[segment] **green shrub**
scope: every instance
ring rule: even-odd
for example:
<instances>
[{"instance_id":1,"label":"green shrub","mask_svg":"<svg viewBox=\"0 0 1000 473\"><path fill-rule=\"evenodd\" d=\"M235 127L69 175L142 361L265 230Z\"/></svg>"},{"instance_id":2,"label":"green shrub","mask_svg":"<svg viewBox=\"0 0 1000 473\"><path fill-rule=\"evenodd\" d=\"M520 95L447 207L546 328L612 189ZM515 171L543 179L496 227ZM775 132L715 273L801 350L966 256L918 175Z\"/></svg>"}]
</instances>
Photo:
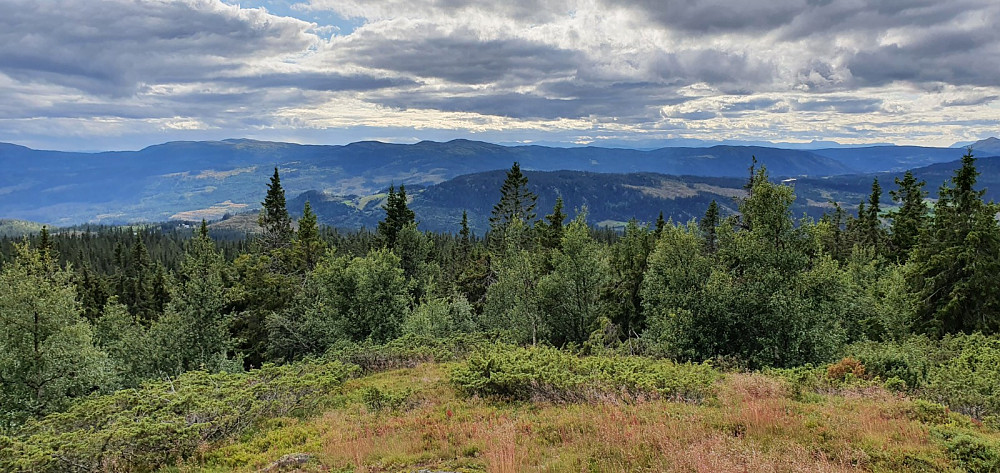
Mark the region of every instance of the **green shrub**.
<instances>
[{"instance_id":1,"label":"green shrub","mask_svg":"<svg viewBox=\"0 0 1000 473\"><path fill-rule=\"evenodd\" d=\"M905 392L907 389L907 385L905 381L897 377L891 377L884 382L884 386L886 390L897 392Z\"/></svg>"},{"instance_id":2,"label":"green shrub","mask_svg":"<svg viewBox=\"0 0 1000 473\"><path fill-rule=\"evenodd\" d=\"M333 360L356 365L365 373L379 372L393 369L414 367L418 364L428 362L449 362L463 359L470 353L482 346L492 343L487 335L479 334L460 334L445 338L409 334L382 344L377 344L370 341L355 343L344 341L334 345L324 354L324 359Z\"/></svg>"},{"instance_id":3,"label":"green shrub","mask_svg":"<svg viewBox=\"0 0 1000 473\"><path fill-rule=\"evenodd\" d=\"M697 401L711 394L713 383L721 376L707 364L678 364L670 361L628 356L601 356L579 357L556 349L545 347L519 348L508 346L497 346L491 349L475 353L464 363L454 368L451 374L452 383L463 393L511 400L544 400L558 402L574 402L596 400L609 396L625 399L652 397Z\"/></svg>"},{"instance_id":4,"label":"green shrub","mask_svg":"<svg viewBox=\"0 0 1000 473\"><path fill-rule=\"evenodd\" d=\"M869 373L883 379L899 378L911 394L949 406L953 410L980 419L993 415L1000 415L1000 358L1000 335L986 336L978 333L969 335L963 334L947 336L940 340L931 340L924 336L910 338L901 342L885 343L870 342L852 345L847 352L862 362Z\"/></svg>"},{"instance_id":5,"label":"green shrub","mask_svg":"<svg viewBox=\"0 0 1000 473\"><path fill-rule=\"evenodd\" d=\"M926 401L921 399L913 400L912 406L907 411L908 416L912 419L927 424L944 424L948 422L948 411L947 407L937 403Z\"/></svg>"},{"instance_id":6,"label":"green shrub","mask_svg":"<svg viewBox=\"0 0 1000 473\"><path fill-rule=\"evenodd\" d=\"M15 437L2 440L6 444L0 453L0 470L32 472L97 471L149 471L191 456L200 445L239 435L266 418L313 413L333 389L357 372L357 368L337 362L327 363L304 362L280 367L268 365L252 372L210 374L199 371L186 373L173 380L148 383L139 388L78 401L69 410L27 423Z\"/></svg>"},{"instance_id":7,"label":"green shrub","mask_svg":"<svg viewBox=\"0 0 1000 473\"><path fill-rule=\"evenodd\" d=\"M951 459L967 471L974 472L1000 472L1000 446L979 436L966 434L956 434L945 442L945 447Z\"/></svg>"},{"instance_id":8,"label":"green shrub","mask_svg":"<svg viewBox=\"0 0 1000 473\"><path fill-rule=\"evenodd\" d=\"M412 393L409 389L396 392L385 391L373 386L363 390L361 395L363 403L370 412L376 413L387 410L390 411L400 409L408 402Z\"/></svg>"}]
</instances>

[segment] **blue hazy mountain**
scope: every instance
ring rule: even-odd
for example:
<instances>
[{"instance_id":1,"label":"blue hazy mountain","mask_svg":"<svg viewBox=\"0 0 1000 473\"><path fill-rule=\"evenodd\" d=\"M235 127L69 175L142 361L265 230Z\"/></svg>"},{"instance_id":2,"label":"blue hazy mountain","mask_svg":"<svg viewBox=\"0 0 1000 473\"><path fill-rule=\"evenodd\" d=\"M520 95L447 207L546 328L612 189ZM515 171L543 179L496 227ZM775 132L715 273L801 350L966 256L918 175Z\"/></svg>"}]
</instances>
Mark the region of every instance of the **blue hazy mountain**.
<instances>
[{"instance_id":1,"label":"blue hazy mountain","mask_svg":"<svg viewBox=\"0 0 1000 473\"><path fill-rule=\"evenodd\" d=\"M305 145L237 139L205 142L170 142L135 151L89 153L36 150L12 144L0 144L0 216L63 225L85 222L117 223L177 219L195 220L255 210L263 198L268 178L276 165L281 170L282 182L291 198L307 191L354 202L359 211L368 208L389 185L403 183L413 189L441 184L459 176L506 169L517 160L525 170L544 171L568 170L595 173L648 173L725 178L745 178L752 155L775 176L820 177L894 170L957 159L962 153L954 149L907 147L835 148L816 150L796 150L759 146L670 147L648 150L590 147L505 146L466 140L404 144L361 142L344 145Z\"/></svg>"},{"instance_id":2,"label":"blue hazy mountain","mask_svg":"<svg viewBox=\"0 0 1000 473\"><path fill-rule=\"evenodd\" d=\"M666 218L684 222L701 216L713 199L719 202L723 215L736 212L736 199L744 195L745 178L721 177L676 176L654 173L598 173L579 171L526 171L529 189L538 195L536 213L540 217L551 211L557 197L562 197L571 217L586 206L589 222L598 225L619 226L633 218L641 222L653 222L662 210ZM485 232L492 207L500 198L500 187L505 177L505 171L490 171L460 176L435 185L407 188L410 204L422 229L449 232L457 231L463 209L467 211L472 229L480 236ZM894 179L903 175L902 171L819 177L804 177L785 180L795 188L797 198L793 206L793 215L818 218L833 208L831 201L839 202L848 212L854 212L860 202L868 198L873 180L877 177L883 189L882 209L893 207L888 191L895 188ZM384 194L364 196L328 194L310 190L288 201L291 209L301 209L307 199L322 222L332 226L351 228L365 227L372 228L384 217ZM933 199L941 185L951 178L960 165L958 160L914 169L916 177L927 182L925 189ZM976 188L987 190L986 199L1000 200L1000 156L978 159L977 166L981 174Z\"/></svg>"}]
</instances>

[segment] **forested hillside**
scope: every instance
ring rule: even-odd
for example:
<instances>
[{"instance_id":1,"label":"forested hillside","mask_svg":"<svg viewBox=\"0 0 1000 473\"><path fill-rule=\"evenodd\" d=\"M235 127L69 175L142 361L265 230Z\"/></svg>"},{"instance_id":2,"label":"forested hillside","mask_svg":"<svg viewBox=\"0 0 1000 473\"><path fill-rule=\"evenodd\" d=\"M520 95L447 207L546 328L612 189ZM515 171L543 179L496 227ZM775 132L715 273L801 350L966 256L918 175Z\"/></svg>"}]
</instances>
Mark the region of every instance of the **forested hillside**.
<instances>
[{"instance_id":1,"label":"forested hillside","mask_svg":"<svg viewBox=\"0 0 1000 473\"><path fill-rule=\"evenodd\" d=\"M261 468L288 452L306 455L284 460L314 470L412 471L420 468L505 471L524 469L590 470L746 470L997 471L1000 467L1000 290L999 206L987 201L971 151L936 192L912 173L868 182L868 195L849 209L836 205L820 218L795 218L796 183L775 182L765 166L755 166L737 192L720 191L705 201L696 221L625 222L621 232L591 227L585 215L608 203L573 200L588 193L548 181L560 191L551 206L536 194L518 163L494 177L500 197L484 210L486 189L469 189L469 209L488 215L486 232L473 232L467 211L449 233L420 232L415 222L438 217L413 204L406 183L389 187L374 231L337 232L320 226L309 201L294 226L278 168L274 168L256 222L262 231L243 240L211 232L206 222L192 228L76 228L0 240L0 469L7 471L129 471ZM620 182L642 192L684 192L647 175L650 185ZM699 445L701 457L684 456L684 444Z\"/></svg>"},{"instance_id":2,"label":"forested hillside","mask_svg":"<svg viewBox=\"0 0 1000 473\"><path fill-rule=\"evenodd\" d=\"M217 219L224 215L254 210L264 193L259 183L278 165L291 198L309 190L342 197L338 200L370 200L370 196L384 192L389 185L431 186L462 175L506 169L515 160L528 170L543 171L577 170L592 173L651 173L743 178L753 155L776 176L827 176L866 172L900 170L957 159L959 151L946 148L895 147L805 151L757 146L669 147L650 150L591 147L506 146L467 140L405 144L359 142L341 146L311 145L238 139L218 141L161 143L141 150L92 153L47 151L0 143L0 160L6 172L0 175L0 216L64 225L87 223L124 224L145 221ZM346 227L358 217L337 222Z\"/></svg>"}]
</instances>

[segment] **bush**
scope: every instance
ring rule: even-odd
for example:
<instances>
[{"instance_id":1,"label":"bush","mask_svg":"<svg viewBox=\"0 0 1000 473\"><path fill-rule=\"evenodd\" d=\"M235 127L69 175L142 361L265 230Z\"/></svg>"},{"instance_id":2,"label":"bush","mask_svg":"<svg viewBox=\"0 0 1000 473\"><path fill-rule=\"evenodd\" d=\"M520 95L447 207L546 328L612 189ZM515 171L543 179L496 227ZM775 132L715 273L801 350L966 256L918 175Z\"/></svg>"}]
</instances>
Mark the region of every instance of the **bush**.
<instances>
[{"instance_id":1,"label":"bush","mask_svg":"<svg viewBox=\"0 0 1000 473\"><path fill-rule=\"evenodd\" d=\"M79 401L66 412L51 415L25 425L15 437L2 440L6 444L0 453L0 471L58 472L71 471L150 471L192 456L200 445L237 436L266 418L313 413L332 389L357 372L358 368L340 363L303 363L277 367L268 365L253 372L211 374L200 371L186 373L173 380L145 384L140 388Z\"/></svg>"},{"instance_id":2,"label":"bush","mask_svg":"<svg viewBox=\"0 0 1000 473\"><path fill-rule=\"evenodd\" d=\"M548 347L519 348L508 346L497 346L492 349L472 354L465 363L454 368L450 378L460 391L468 395L477 395L509 400L543 400L557 402L575 402L599 400L610 396L618 399L631 400L647 397L692 401L700 400L711 394L713 383L721 376L707 364L679 364L664 360L625 356L602 356L580 357Z\"/></svg>"},{"instance_id":3,"label":"bush","mask_svg":"<svg viewBox=\"0 0 1000 473\"><path fill-rule=\"evenodd\" d=\"M940 340L931 340L923 336L915 337L896 343L862 343L849 347L848 353L864 363L867 373L885 379L899 378L913 395L949 406L953 410L980 419L993 415L1000 415L1000 367L1000 335L989 336L978 334L962 334L947 336Z\"/></svg>"},{"instance_id":4,"label":"bush","mask_svg":"<svg viewBox=\"0 0 1000 473\"><path fill-rule=\"evenodd\" d=\"M863 364L854 358L846 357L840 361L828 366L826 373L828 379L836 381L849 381L849 378L860 379L865 379L865 368Z\"/></svg>"},{"instance_id":5,"label":"bush","mask_svg":"<svg viewBox=\"0 0 1000 473\"><path fill-rule=\"evenodd\" d=\"M332 346L324 355L324 359L357 365L365 374L401 368L409 368L425 362L449 362L463 359L479 347L492 343L488 336L480 334L464 334L441 338L409 334L381 345L369 341L358 343L343 341Z\"/></svg>"},{"instance_id":6,"label":"bush","mask_svg":"<svg viewBox=\"0 0 1000 473\"><path fill-rule=\"evenodd\" d=\"M946 449L950 457L960 466L967 471L974 472L1000 472L1000 445L976 435L963 434L956 434L945 442Z\"/></svg>"},{"instance_id":7,"label":"bush","mask_svg":"<svg viewBox=\"0 0 1000 473\"><path fill-rule=\"evenodd\" d=\"M412 393L409 389L396 392L384 391L376 387L368 387L362 391L361 397L364 404L369 412L376 413L386 410L396 410L402 408L408 401Z\"/></svg>"}]
</instances>

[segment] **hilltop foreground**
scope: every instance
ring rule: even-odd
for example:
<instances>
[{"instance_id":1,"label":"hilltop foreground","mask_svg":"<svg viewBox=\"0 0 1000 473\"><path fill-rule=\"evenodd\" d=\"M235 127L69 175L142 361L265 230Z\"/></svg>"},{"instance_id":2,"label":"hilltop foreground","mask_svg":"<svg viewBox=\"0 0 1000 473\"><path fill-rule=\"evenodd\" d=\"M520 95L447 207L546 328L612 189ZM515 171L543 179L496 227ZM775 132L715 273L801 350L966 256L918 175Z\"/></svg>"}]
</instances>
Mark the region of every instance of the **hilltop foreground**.
<instances>
[{"instance_id":1,"label":"hilltop foreground","mask_svg":"<svg viewBox=\"0 0 1000 473\"><path fill-rule=\"evenodd\" d=\"M349 346L318 360L236 374L187 373L176 379L92 399L28 425L20 438L5 438L0 464L7 471L412 471L712 471L995 471L1000 465L1000 432L937 404L898 394L900 383L866 375L863 366L851 358L826 367L760 372L723 372L704 364L677 364L670 361L612 354L580 356L549 348L521 348L485 342L423 341L410 338L383 347Z\"/></svg>"}]
</instances>

